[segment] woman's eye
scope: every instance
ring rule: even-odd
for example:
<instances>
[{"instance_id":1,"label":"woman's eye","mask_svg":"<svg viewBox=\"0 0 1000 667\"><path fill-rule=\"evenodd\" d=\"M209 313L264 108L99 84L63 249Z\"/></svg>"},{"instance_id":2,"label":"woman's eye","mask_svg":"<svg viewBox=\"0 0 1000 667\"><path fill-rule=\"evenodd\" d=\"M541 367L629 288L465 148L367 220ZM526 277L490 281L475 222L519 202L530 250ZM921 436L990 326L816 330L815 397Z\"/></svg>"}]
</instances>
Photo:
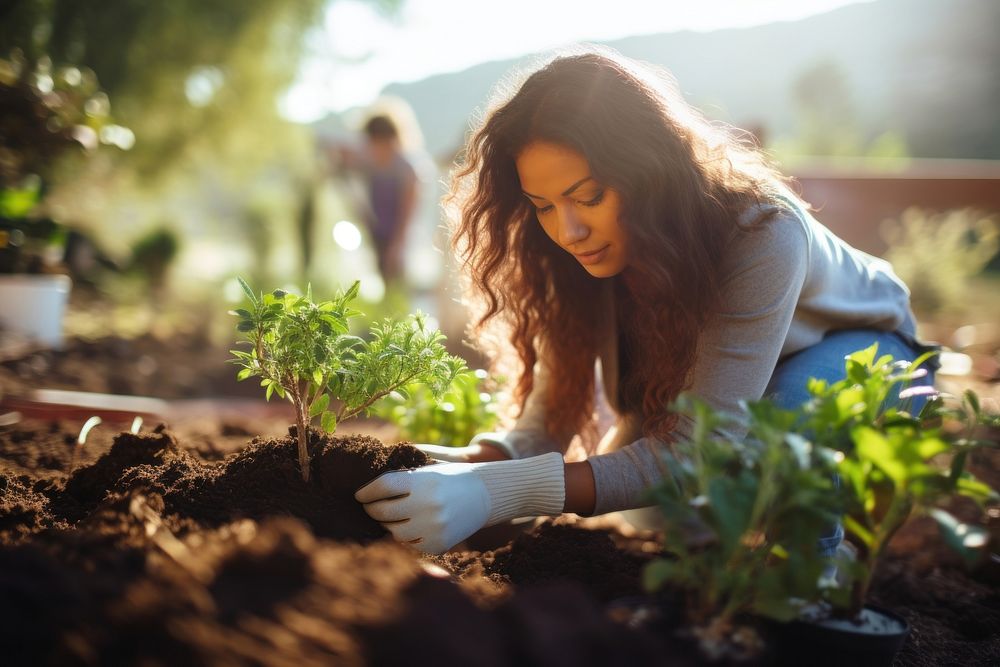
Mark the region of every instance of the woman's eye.
<instances>
[{"instance_id":1,"label":"woman's eye","mask_svg":"<svg viewBox=\"0 0 1000 667\"><path fill-rule=\"evenodd\" d=\"M548 206L541 207L537 207L536 210L536 214L544 214L549 212L553 210L554 207L552 205L548 205Z\"/></svg>"},{"instance_id":2,"label":"woman's eye","mask_svg":"<svg viewBox=\"0 0 1000 667\"><path fill-rule=\"evenodd\" d=\"M596 196L589 200L578 202L582 205L587 206L595 206L599 204L603 200L605 192L601 190Z\"/></svg>"}]
</instances>

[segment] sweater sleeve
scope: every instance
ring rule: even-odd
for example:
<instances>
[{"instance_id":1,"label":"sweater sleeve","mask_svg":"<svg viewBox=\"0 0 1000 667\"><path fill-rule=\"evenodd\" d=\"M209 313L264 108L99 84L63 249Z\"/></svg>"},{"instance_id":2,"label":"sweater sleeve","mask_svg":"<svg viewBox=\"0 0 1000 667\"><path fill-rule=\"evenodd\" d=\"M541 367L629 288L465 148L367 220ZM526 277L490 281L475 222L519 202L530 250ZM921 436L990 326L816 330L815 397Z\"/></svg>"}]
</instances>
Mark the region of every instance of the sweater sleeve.
<instances>
[{"instance_id":1,"label":"sweater sleeve","mask_svg":"<svg viewBox=\"0 0 1000 667\"><path fill-rule=\"evenodd\" d=\"M690 391L717 410L734 414L741 413L740 401L760 399L774 371L807 275L809 246L805 224L795 212L783 212L757 229L739 232L730 253L721 305L700 336L697 357L692 370ZM595 515L644 506L643 491L663 478L661 459L662 442L648 437L637 440L614 452L589 458L594 474L596 489ZM692 421L682 416L674 433L678 440L689 439L692 433ZM745 432L730 432L726 434L735 438L743 437Z\"/></svg>"},{"instance_id":2,"label":"sweater sleeve","mask_svg":"<svg viewBox=\"0 0 1000 667\"><path fill-rule=\"evenodd\" d=\"M487 432L478 434L472 438L471 443L486 443L499 447L512 459L526 458L552 452L566 452L574 434L568 433L553 437L546 430L545 397L549 383L549 375L546 364L540 359L536 364L534 371L534 382L532 390L526 399L523 411L510 431L502 432Z\"/></svg>"}]
</instances>

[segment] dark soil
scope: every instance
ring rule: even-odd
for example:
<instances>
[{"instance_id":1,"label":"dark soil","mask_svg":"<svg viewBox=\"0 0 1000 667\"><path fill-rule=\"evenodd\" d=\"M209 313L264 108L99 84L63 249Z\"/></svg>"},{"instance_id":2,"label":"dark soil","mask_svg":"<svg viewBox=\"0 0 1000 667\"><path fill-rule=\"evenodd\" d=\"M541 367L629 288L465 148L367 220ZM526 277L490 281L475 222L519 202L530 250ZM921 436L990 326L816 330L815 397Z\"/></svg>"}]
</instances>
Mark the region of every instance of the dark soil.
<instances>
[{"instance_id":1,"label":"dark soil","mask_svg":"<svg viewBox=\"0 0 1000 667\"><path fill-rule=\"evenodd\" d=\"M253 382L237 382L233 365L228 363L229 348L212 342L204 332L162 339L150 333L134 338L110 336L92 340L69 337L61 350L39 350L15 359L0 359L0 394L21 394L41 386L46 388L155 397L169 399L227 396L260 397L259 387Z\"/></svg>"},{"instance_id":2,"label":"dark soil","mask_svg":"<svg viewBox=\"0 0 1000 667\"><path fill-rule=\"evenodd\" d=\"M672 664L692 650L685 644L613 621L605 612L606 601L638 593L638 572L651 555L617 549L609 532L545 522L501 549L422 559L409 548L393 543L352 498L356 489L382 472L427 464L427 456L407 444L387 447L366 435L338 439L313 436L311 482L305 485L297 468L293 431L285 438L256 439L220 462L206 461L163 426L139 434L119 433L110 444L89 442L71 473L76 435L54 423L25 422L0 431L0 651L4 664L417 664L466 661L475 664Z\"/></svg>"},{"instance_id":3,"label":"dark soil","mask_svg":"<svg viewBox=\"0 0 1000 667\"><path fill-rule=\"evenodd\" d=\"M353 491L383 471L427 464L424 454L406 444L388 447L367 436L311 437L312 480L305 485L297 468L293 436L254 439L219 462L186 445L167 428L88 442L71 473L76 433L57 423L26 422L0 430L0 653L3 664L249 664L262 665L359 664L612 665L701 664L691 644L674 636L669 621L649 622L628 611L641 594L640 569L661 551L655 536L622 532L608 519L540 521L503 546L487 551L454 551L439 557L420 557L409 548L393 543L353 500ZM966 573L944 548L932 526L916 520L902 532L876 582L873 598L907 617L913 629L897 665L986 665L1000 662L1000 593L987 565Z\"/></svg>"}]
</instances>

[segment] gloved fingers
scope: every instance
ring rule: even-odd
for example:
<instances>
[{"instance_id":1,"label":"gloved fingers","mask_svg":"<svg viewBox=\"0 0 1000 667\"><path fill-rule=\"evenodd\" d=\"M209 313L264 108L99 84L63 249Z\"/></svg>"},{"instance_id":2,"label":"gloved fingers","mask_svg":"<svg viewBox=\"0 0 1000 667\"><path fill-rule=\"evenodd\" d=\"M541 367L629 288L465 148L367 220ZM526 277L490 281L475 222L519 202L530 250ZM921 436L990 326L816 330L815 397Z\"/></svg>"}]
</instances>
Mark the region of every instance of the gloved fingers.
<instances>
[{"instance_id":1,"label":"gloved fingers","mask_svg":"<svg viewBox=\"0 0 1000 667\"><path fill-rule=\"evenodd\" d=\"M399 522L383 524L383 527L390 532L396 541L418 545L423 541L425 537L424 532L416 522L408 520Z\"/></svg>"},{"instance_id":2,"label":"gloved fingers","mask_svg":"<svg viewBox=\"0 0 1000 667\"><path fill-rule=\"evenodd\" d=\"M410 471L391 471L382 474L359 489L354 496L357 501L366 504L379 500L401 496L410 492Z\"/></svg>"},{"instance_id":3,"label":"gloved fingers","mask_svg":"<svg viewBox=\"0 0 1000 667\"><path fill-rule=\"evenodd\" d=\"M422 451L435 460L443 462L467 462L469 454L469 447L452 447L429 444L413 444L416 448Z\"/></svg>"},{"instance_id":4,"label":"gloved fingers","mask_svg":"<svg viewBox=\"0 0 1000 667\"><path fill-rule=\"evenodd\" d=\"M411 497L407 495L401 497L375 501L363 505L365 512L373 519L382 523L388 523L409 520L413 514L413 510L410 503L406 502L406 499Z\"/></svg>"}]
</instances>

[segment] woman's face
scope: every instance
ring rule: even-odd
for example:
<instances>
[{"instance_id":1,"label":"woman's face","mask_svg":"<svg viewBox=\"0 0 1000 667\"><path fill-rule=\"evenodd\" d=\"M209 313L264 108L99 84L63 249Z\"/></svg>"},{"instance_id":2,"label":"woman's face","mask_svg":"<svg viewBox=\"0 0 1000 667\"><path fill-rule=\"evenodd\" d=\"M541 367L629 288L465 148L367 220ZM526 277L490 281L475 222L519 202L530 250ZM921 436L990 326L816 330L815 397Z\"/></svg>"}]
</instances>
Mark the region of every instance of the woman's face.
<instances>
[{"instance_id":1,"label":"woman's face","mask_svg":"<svg viewBox=\"0 0 1000 667\"><path fill-rule=\"evenodd\" d=\"M537 141L528 145L517 157L516 166L523 193L535 207L537 217L546 234L560 247L573 255L592 276L602 278L613 277L626 268L628 244L625 232L619 220L621 199L616 191L593 179L588 161L574 150L552 143Z\"/></svg>"}]
</instances>

